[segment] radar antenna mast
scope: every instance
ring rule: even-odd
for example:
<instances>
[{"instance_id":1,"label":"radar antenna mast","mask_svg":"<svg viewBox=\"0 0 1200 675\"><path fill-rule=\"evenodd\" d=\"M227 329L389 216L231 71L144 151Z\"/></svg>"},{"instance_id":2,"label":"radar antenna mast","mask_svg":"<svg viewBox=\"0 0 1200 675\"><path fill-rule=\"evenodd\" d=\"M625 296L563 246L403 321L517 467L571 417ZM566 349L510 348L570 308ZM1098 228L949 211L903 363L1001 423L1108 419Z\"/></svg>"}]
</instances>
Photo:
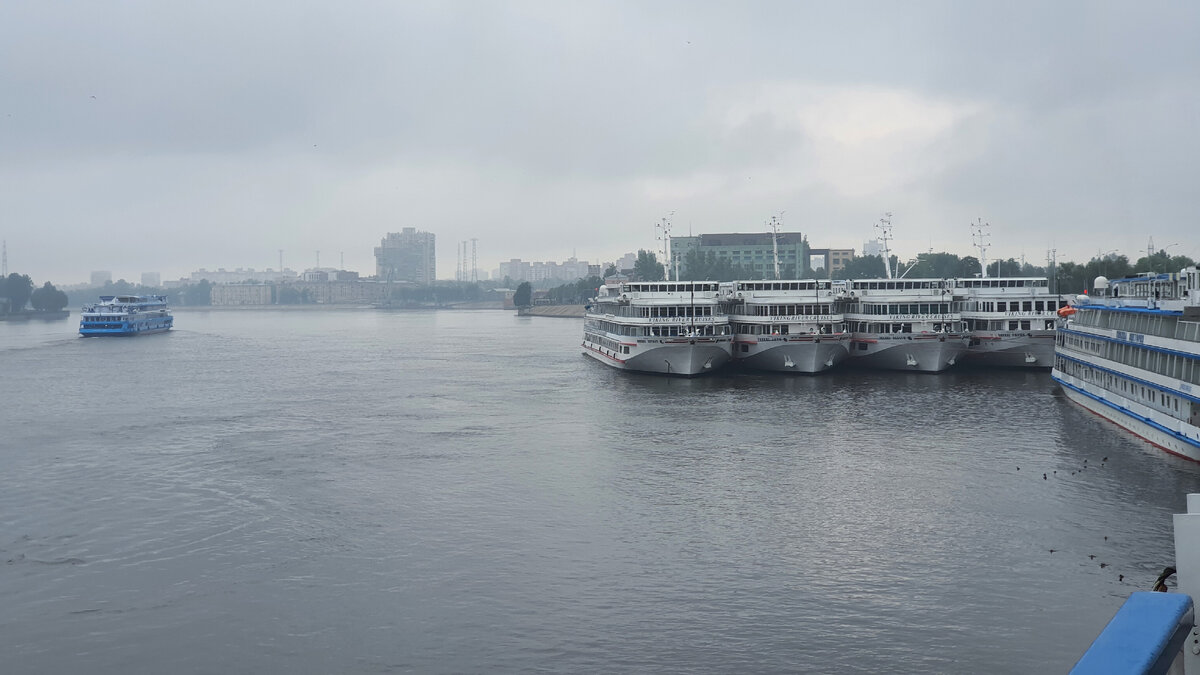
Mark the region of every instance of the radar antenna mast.
<instances>
[{"instance_id":1,"label":"radar antenna mast","mask_svg":"<svg viewBox=\"0 0 1200 675\"><path fill-rule=\"evenodd\" d=\"M770 223L772 234L773 257L774 267L774 279L778 281L781 277L780 263L778 245L780 235L779 231L782 221L783 212L781 212L778 217L772 216Z\"/></svg>"},{"instance_id":2,"label":"radar antenna mast","mask_svg":"<svg viewBox=\"0 0 1200 675\"><path fill-rule=\"evenodd\" d=\"M892 238L892 227L891 218L893 214L887 211L884 218L880 218L879 222L873 226L880 232L879 238L882 243L883 249L883 261L887 279L893 279L893 274L890 263L890 255L889 242Z\"/></svg>"},{"instance_id":3,"label":"radar antenna mast","mask_svg":"<svg viewBox=\"0 0 1200 675\"><path fill-rule=\"evenodd\" d=\"M990 227L990 223L983 223L982 220L977 218L977 223L972 224L972 240L973 246L979 250L982 273L982 278L988 278L988 268L986 252L990 245L987 241L991 233L986 230Z\"/></svg>"},{"instance_id":4,"label":"radar antenna mast","mask_svg":"<svg viewBox=\"0 0 1200 675\"><path fill-rule=\"evenodd\" d=\"M672 267L670 255L670 239L671 225L670 218L675 214L674 210L666 217L662 218L660 223L655 224L656 231L661 230L661 233L656 235L656 239L661 242L661 246L659 250L662 254L666 281L672 281L671 275ZM679 272L676 268L676 278Z\"/></svg>"}]
</instances>

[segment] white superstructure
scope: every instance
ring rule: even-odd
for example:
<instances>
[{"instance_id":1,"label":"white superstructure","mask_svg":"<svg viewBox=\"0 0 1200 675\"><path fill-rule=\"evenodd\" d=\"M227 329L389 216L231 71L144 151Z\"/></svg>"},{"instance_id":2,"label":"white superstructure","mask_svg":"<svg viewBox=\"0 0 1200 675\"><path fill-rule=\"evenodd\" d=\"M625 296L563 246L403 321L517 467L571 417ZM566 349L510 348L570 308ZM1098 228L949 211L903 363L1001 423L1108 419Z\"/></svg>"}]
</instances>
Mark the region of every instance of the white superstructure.
<instances>
[{"instance_id":1,"label":"white superstructure","mask_svg":"<svg viewBox=\"0 0 1200 675\"><path fill-rule=\"evenodd\" d=\"M851 335L849 364L878 368L927 372L939 372L954 365L967 348L962 331L962 320L956 306L957 297L952 283L944 279L878 279L874 280L851 280L844 282L843 313Z\"/></svg>"},{"instance_id":2,"label":"white superstructure","mask_svg":"<svg viewBox=\"0 0 1200 675\"><path fill-rule=\"evenodd\" d=\"M1047 278L1028 277L1024 278L990 278L956 279L952 281L956 294L965 296L959 305L969 346L962 362L988 366L1049 368L1053 366L1055 329L1058 319L1057 310L1068 303L1062 296L1050 294Z\"/></svg>"},{"instance_id":3,"label":"white superstructure","mask_svg":"<svg viewBox=\"0 0 1200 675\"><path fill-rule=\"evenodd\" d=\"M585 326L582 347L585 354L616 368L654 373L689 376L710 373L725 365L731 358L732 334L728 317L721 311L718 282L697 281L693 282L640 282L606 283L585 310Z\"/></svg>"},{"instance_id":4,"label":"white superstructure","mask_svg":"<svg viewBox=\"0 0 1200 675\"><path fill-rule=\"evenodd\" d=\"M725 309L734 332L733 358L746 367L768 371L814 373L829 369L847 358L849 338L842 315L836 305L836 296L831 280L804 280L735 281L721 285Z\"/></svg>"},{"instance_id":5,"label":"white superstructure","mask_svg":"<svg viewBox=\"0 0 1200 675\"><path fill-rule=\"evenodd\" d=\"M1058 327L1053 376L1071 400L1129 430L1166 451L1200 462L1200 271L1191 266L1178 273L1148 275L1112 281L1097 276L1094 295L1082 295L1061 312L1067 319Z\"/></svg>"}]
</instances>

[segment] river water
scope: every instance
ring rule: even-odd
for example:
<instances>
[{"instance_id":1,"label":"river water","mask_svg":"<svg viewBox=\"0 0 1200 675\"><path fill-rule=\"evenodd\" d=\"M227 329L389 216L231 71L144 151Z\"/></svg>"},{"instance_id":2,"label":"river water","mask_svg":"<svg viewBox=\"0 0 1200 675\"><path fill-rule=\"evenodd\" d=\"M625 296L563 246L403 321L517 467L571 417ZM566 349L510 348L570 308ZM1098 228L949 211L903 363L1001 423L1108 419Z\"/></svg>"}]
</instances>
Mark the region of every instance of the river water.
<instances>
[{"instance_id":1,"label":"river water","mask_svg":"<svg viewBox=\"0 0 1200 675\"><path fill-rule=\"evenodd\" d=\"M1173 555L1171 514L1185 511L1185 494L1200 491L1200 467L1172 458L1066 401L1044 372L952 371L935 375L838 371L815 377L725 373L686 381L618 372L581 355L579 320L514 316L502 311L395 313L329 310L179 312L170 334L124 339L80 339L72 321L0 325L0 631L6 672L31 673L728 672L1065 672L1132 590L1146 590Z\"/></svg>"}]
</instances>

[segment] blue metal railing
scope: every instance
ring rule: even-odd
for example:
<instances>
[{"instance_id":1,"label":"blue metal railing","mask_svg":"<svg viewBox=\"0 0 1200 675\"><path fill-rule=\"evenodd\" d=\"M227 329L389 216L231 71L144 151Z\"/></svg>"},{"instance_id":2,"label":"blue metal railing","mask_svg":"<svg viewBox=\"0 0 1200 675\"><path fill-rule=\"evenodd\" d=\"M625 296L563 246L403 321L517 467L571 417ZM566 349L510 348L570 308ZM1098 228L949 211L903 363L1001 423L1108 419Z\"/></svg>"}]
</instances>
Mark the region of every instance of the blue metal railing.
<instances>
[{"instance_id":1,"label":"blue metal railing","mask_svg":"<svg viewBox=\"0 0 1200 675\"><path fill-rule=\"evenodd\" d=\"M1135 592L1129 597L1071 671L1078 675L1115 674L1131 675L1135 674L1160 675L1167 673L1187 641L1194 624L1193 602L1190 596L1181 593Z\"/></svg>"}]
</instances>

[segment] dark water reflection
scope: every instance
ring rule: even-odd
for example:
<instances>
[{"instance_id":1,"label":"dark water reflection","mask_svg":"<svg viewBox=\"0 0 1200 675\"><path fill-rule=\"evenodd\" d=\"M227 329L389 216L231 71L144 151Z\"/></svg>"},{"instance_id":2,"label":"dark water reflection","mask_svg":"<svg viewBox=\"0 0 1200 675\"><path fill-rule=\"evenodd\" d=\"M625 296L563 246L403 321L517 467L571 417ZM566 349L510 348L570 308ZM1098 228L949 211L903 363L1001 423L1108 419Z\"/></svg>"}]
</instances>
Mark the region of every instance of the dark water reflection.
<instances>
[{"instance_id":1,"label":"dark water reflection","mask_svg":"<svg viewBox=\"0 0 1200 675\"><path fill-rule=\"evenodd\" d=\"M689 381L620 373L579 355L577 321L515 318L506 313L233 312L181 313L174 334L111 342L9 332L0 349L9 413L0 450L0 623L9 663L19 672L234 671L342 672L619 671L694 672L1052 672L1067 670L1131 590L1147 589L1163 565L1173 561L1170 517L1200 485L1198 467L1155 450L1063 399L1044 372L955 371L937 375L862 372L800 378L731 372Z\"/></svg>"}]
</instances>

